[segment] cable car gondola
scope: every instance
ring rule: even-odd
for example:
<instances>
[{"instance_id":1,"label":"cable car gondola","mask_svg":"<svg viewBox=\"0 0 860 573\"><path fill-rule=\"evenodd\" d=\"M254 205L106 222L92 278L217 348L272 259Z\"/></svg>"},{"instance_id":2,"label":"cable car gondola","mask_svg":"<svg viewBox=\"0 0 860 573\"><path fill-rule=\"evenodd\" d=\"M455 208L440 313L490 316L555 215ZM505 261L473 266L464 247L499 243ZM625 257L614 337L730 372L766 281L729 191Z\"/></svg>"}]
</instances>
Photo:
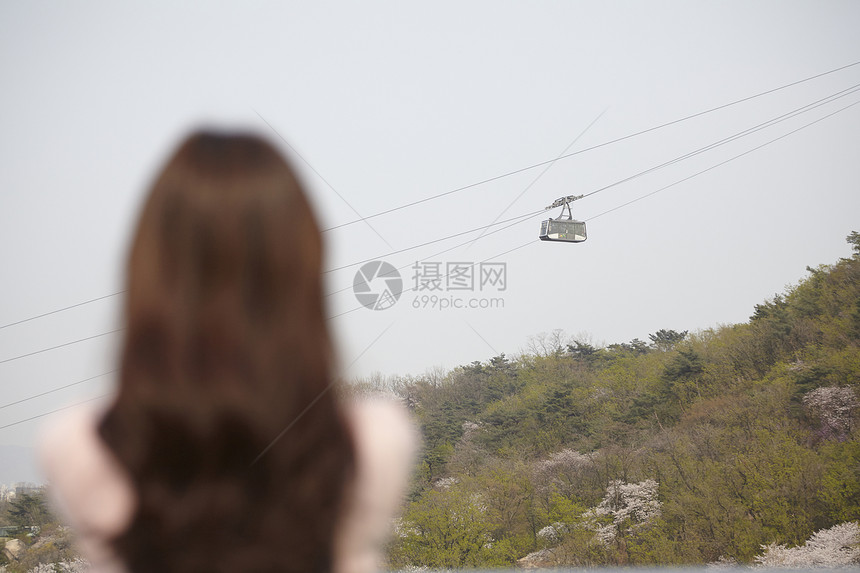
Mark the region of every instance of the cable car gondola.
<instances>
[{"instance_id":1,"label":"cable car gondola","mask_svg":"<svg viewBox=\"0 0 860 573\"><path fill-rule=\"evenodd\" d=\"M542 221L539 239L546 241L559 241L576 243L585 241L587 239L586 226L584 222L571 219L550 219Z\"/></svg>"},{"instance_id":2,"label":"cable car gondola","mask_svg":"<svg viewBox=\"0 0 860 573\"><path fill-rule=\"evenodd\" d=\"M569 203L581 197L582 196L568 196L559 199L546 209L562 206L562 210L560 218L554 219L552 218L542 221L539 238L545 241L555 241L579 243L587 239L586 225L584 221L573 220ZM564 217L565 210L567 210L568 216Z\"/></svg>"}]
</instances>

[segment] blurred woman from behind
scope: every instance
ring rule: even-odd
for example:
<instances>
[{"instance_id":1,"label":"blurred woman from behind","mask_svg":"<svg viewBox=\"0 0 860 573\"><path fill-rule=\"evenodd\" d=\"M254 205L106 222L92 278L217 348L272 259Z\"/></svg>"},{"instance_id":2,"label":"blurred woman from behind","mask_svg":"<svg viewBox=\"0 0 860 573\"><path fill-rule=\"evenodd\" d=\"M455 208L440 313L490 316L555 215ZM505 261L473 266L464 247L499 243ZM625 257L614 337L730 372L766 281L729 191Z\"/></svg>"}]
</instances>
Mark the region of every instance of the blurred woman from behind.
<instances>
[{"instance_id":1,"label":"blurred woman from behind","mask_svg":"<svg viewBox=\"0 0 860 573\"><path fill-rule=\"evenodd\" d=\"M341 403L332 385L332 351L323 311L321 284L322 237L302 188L288 164L270 144L253 135L198 132L181 144L156 180L143 207L128 259L125 316L126 325L117 395L105 412L79 410L56 425L45 438L43 459L61 508L80 535L82 547L96 570L142 572L373 571L390 517L400 501L415 437L401 408L386 402Z\"/></svg>"}]
</instances>

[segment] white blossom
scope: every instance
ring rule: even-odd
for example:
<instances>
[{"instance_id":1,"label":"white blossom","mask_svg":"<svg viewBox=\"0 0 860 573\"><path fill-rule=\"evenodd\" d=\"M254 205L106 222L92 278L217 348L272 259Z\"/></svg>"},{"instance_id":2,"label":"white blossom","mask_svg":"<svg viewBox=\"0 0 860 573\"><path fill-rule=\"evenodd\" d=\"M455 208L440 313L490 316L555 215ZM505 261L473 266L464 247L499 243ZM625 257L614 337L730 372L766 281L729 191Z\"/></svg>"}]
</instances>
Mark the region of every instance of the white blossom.
<instances>
[{"instance_id":1,"label":"white blossom","mask_svg":"<svg viewBox=\"0 0 860 573\"><path fill-rule=\"evenodd\" d=\"M550 455L548 459L536 462L533 468L536 486L544 491L556 488L563 491L571 485L565 481L570 479L571 474L576 474L592 466L594 462L592 454L582 454L572 449L565 449Z\"/></svg>"},{"instance_id":2,"label":"white blossom","mask_svg":"<svg viewBox=\"0 0 860 573\"><path fill-rule=\"evenodd\" d=\"M608 524L604 525L596 525L594 528L595 536L599 542L605 546L608 546L611 542L615 540L617 533L616 526L613 524Z\"/></svg>"},{"instance_id":3,"label":"white blossom","mask_svg":"<svg viewBox=\"0 0 860 573\"><path fill-rule=\"evenodd\" d=\"M475 433L481 428L481 424L475 422L467 421L462 424L463 434L461 439L464 441L469 441L473 438Z\"/></svg>"},{"instance_id":4,"label":"white blossom","mask_svg":"<svg viewBox=\"0 0 860 573\"><path fill-rule=\"evenodd\" d=\"M536 536L541 539L548 541L558 541L558 534L556 530L551 524L542 528L537 532Z\"/></svg>"},{"instance_id":5,"label":"white blossom","mask_svg":"<svg viewBox=\"0 0 860 573\"><path fill-rule=\"evenodd\" d=\"M814 533L804 545L792 548L774 543L762 546L764 553L754 559L757 564L764 567L798 568L805 567L840 567L860 563L860 525L856 522L847 522Z\"/></svg>"},{"instance_id":6,"label":"white blossom","mask_svg":"<svg viewBox=\"0 0 860 573\"><path fill-rule=\"evenodd\" d=\"M550 548L546 548L528 554L524 557L517 560L518 568L529 570L539 569L552 566L556 563L556 559L554 550Z\"/></svg>"},{"instance_id":7,"label":"white blossom","mask_svg":"<svg viewBox=\"0 0 860 573\"><path fill-rule=\"evenodd\" d=\"M555 542L559 540L563 534L568 531L567 525L561 522L557 522L546 526L539 530L536 535L540 539L551 542Z\"/></svg>"},{"instance_id":8,"label":"white blossom","mask_svg":"<svg viewBox=\"0 0 860 573\"><path fill-rule=\"evenodd\" d=\"M40 564L30 570L26 573L88 573L90 566L88 562L79 558L72 559L74 560L50 564Z\"/></svg>"},{"instance_id":9,"label":"white blossom","mask_svg":"<svg viewBox=\"0 0 860 573\"><path fill-rule=\"evenodd\" d=\"M580 453L570 449L565 449L550 455L549 459L540 461L536 465L536 470L540 473L546 473L558 471L564 471L579 470L589 466L593 463L592 458L590 455Z\"/></svg>"},{"instance_id":10,"label":"white blossom","mask_svg":"<svg viewBox=\"0 0 860 573\"><path fill-rule=\"evenodd\" d=\"M820 420L822 436L829 438L831 437L842 438L850 431L853 413L859 405L855 391L849 387L833 387L818 388L806 394L803 399L803 403L810 412Z\"/></svg>"},{"instance_id":11,"label":"white blossom","mask_svg":"<svg viewBox=\"0 0 860 573\"><path fill-rule=\"evenodd\" d=\"M449 489L453 486L459 483L459 479L455 477L447 477L439 479L433 484L435 488L441 491L444 491Z\"/></svg>"},{"instance_id":12,"label":"white blossom","mask_svg":"<svg viewBox=\"0 0 860 573\"><path fill-rule=\"evenodd\" d=\"M392 532L395 537L404 538L412 536L420 536L421 533L419 529L409 522L404 520L402 517L397 517L392 520Z\"/></svg>"},{"instance_id":13,"label":"white blossom","mask_svg":"<svg viewBox=\"0 0 860 573\"><path fill-rule=\"evenodd\" d=\"M637 483L626 483L620 480L615 480L608 486L606 496L597 506L585 512L582 516L600 541L606 545L613 541L622 528L638 529L650 523L661 514L662 505L657 496L659 484L653 478Z\"/></svg>"}]
</instances>

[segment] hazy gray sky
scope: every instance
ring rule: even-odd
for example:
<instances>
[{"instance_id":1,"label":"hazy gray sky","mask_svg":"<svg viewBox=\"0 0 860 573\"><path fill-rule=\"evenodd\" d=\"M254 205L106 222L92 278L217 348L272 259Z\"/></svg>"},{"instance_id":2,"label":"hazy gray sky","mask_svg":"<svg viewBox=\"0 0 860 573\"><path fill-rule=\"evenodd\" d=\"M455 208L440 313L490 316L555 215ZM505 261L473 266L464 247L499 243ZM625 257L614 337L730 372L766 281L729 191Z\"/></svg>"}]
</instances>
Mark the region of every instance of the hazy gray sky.
<instances>
[{"instance_id":1,"label":"hazy gray sky","mask_svg":"<svg viewBox=\"0 0 860 573\"><path fill-rule=\"evenodd\" d=\"M0 261L0 326L120 291L127 236L150 178L180 137L197 125L254 129L276 141L293 160L306 181L324 229L465 186L594 146L860 61L860 2L661 2L341 2L119 5L112 3L0 3ZM805 268L850 255L844 237L860 227L860 104L729 162L722 163L860 100L854 93L573 203L573 214L588 222L589 239L580 245L538 242L540 219L559 214L556 209L442 254L438 253L477 236L477 232L394 255L397 250L540 210L562 195L591 193L860 84L859 65L559 161L436 199L325 233L328 269L377 258L398 267L407 290L420 278L485 261L504 264L504 284L465 275L442 277L439 291L406 291L391 309L363 309L351 290L358 265L327 273L329 310L344 375L415 374L524 351L531 336L557 329L601 343L624 342L664 328L694 331L747 320L756 304L805 276ZM0 406L50 392L0 409L0 427L108 392L110 375L51 391L113 370L116 332L19 359L14 357L119 329L119 297L112 297L0 330ZM31 444L40 419L0 429L0 444ZM433 310L430 295L494 308ZM608 213L602 213L675 183L670 188ZM305 159L295 157L274 129Z\"/></svg>"}]
</instances>

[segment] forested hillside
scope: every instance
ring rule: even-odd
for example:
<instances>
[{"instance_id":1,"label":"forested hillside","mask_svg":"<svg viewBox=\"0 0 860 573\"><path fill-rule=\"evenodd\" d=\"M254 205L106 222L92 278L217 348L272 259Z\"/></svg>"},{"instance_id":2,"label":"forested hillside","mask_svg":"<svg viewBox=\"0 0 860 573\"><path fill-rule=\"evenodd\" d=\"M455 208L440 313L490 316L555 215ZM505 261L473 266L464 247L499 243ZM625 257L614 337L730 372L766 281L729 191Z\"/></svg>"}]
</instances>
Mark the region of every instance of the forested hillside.
<instances>
[{"instance_id":1,"label":"forested hillside","mask_svg":"<svg viewBox=\"0 0 860 573\"><path fill-rule=\"evenodd\" d=\"M754 307L750 322L692 333L660 330L641 340L598 348L584 341L568 341L558 332L535 339L530 353L511 359L503 355L431 376L387 380L385 385L403 398L413 411L424 437L418 473L388 554L391 567L487 567L521 565L701 564L719 561L785 563L776 558L821 532L807 547L820 549L826 537L843 558L857 558L850 546L860 519L860 433L857 426L860 389L860 233L849 235L854 257L814 269L797 285Z\"/></svg>"}]
</instances>

